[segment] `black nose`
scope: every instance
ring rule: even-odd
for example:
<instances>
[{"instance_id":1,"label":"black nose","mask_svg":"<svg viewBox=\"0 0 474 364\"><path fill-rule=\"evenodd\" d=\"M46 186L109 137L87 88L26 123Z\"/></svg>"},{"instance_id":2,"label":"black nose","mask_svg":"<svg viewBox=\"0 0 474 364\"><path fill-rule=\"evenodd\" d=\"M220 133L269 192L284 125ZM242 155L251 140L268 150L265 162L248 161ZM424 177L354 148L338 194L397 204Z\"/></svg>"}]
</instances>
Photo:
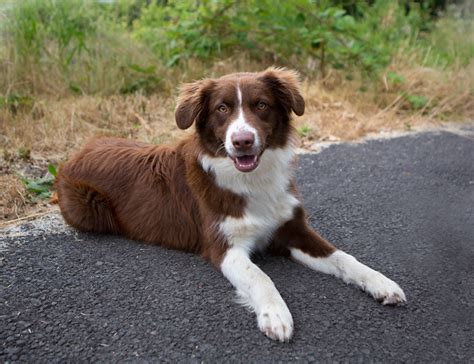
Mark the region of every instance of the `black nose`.
<instances>
[{"instance_id":1,"label":"black nose","mask_svg":"<svg viewBox=\"0 0 474 364\"><path fill-rule=\"evenodd\" d=\"M247 131L242 131L232 134L231 139L233 145L236 150L241 151L245 151L251 148L255 142L255 138L254 133Z\"/></svg>"}]
</instances>

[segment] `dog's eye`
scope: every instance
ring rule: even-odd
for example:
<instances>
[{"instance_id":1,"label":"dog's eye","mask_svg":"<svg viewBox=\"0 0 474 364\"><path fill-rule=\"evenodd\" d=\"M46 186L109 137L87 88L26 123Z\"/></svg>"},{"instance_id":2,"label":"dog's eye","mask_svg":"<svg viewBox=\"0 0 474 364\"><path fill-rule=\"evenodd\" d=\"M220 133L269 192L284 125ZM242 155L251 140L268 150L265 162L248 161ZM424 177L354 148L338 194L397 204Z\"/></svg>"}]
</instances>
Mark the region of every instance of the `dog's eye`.
<instances>
[{"instance_id":1,"label":"dog's eye","mask_svg":"<svg viewBox=\"0 0 474 364\"><path fill-rule=\"evenodd\" d=\"M259 103L258 101L257 108L259 110L264 110L268 108L268 104L264 103L266 102L261 101Z\"/></svg>"},{"instance_id":2,"label":"dog's eye","mask_svg":"<svg viewBox=\"0 0 474 364\"><path fill-rule=\"evenodd\" d=\"M228 109L227 105L223 104L221 104L217 107L217 111L221 112L222 113L227 113L229 111L229 107Z\"/></svg>"}]
</instances>

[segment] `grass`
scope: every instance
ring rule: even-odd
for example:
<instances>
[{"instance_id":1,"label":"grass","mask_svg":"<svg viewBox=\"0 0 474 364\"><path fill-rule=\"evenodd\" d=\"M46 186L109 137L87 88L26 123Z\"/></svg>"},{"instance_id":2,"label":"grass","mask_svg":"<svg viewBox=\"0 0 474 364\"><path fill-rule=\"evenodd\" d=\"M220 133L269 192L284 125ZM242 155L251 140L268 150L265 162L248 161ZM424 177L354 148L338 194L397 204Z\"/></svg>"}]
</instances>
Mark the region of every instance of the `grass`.
<instances>
[{"instance_id":1,"label":"grass","mask_svg":"<svg viewBox=\"0 0 474 364\"><path fill-rule=\"evenodd\" d=\"M192 131L180 131L174 123L175 94L159 93L148 96L139 94L106 96L70 96L65 98L39 97L25 105L19 104L12 108L0 108L0 118L6 122L0 124L0 135L3 147L2 163L9 165L9 172L3 172L3 194L0 199L6 199L0 219L9 220L45 208L47 202L38 201L35 195L25 189L14 170L23 170L22 175L29 177L30 173L24 165L38 165L44 174L37 173L30 178L42 178L46 173L48 163L59 164L90 137L98 135L108 135L126 137L159 144L174 142ZM391 67L404 82L389 81L388 71L384 77L388 80L367 86L362 80L347 80L339 71L331 71L324 80L305 79L301 85L307 105L305 114L294 121L301 138L301 148L311 149L316 141L354 140L379 131L408 130L425 125L436 125L448 121L474 120L474 100L472 85L473 63L465 68L442 70L406 64L407 59L395 60ZM228 60L214 65L209 73L215 76L239 69L239 61ZM422 103L415 105L416 95L423 95ZM360 91L364 85L366 91Z\"/></svg>"},{"instance_id":2,"label":"grass","mask_svg":"<svg viewBox=\"0 0 474 364\"><path fill-rule=\"evenodd\" d=\"M285 64L281 52L269 57L268 48L260 59L251 51L240 49L238 54L221 52L209 58L182 56L177 65L169 64L174 54L164 62L148 43L138 40L142 35L130 31L131 20L122 14L119 22L114 23L96 8L96 2L82 15L77 13L68 21L80 28L84 22L94 22L87 34L77 33L63 21L60 11L67 12L67 6L83 6L88 2L74 1L64 3L64 8L52 8L49 21L56 26L47 28L39 21L35 26L41 30L36 37L16 39L13 33L3 33L5 42L0 42L0 158L0 220L12 220L48 205L49 189L48 164L57 166L90 137L100 135L120 136L158 144L171 143L191 132L179 130L174 121L174 108L179 84L204 77L215 77L235 71L259 71L273 64L296 67L302 74L302 89L307 105L305 114L294 122L301 139L301 148L312 149L315 141L354 140L378 131L409 130L425 125L435 125L448 121L474 120L474 39L466 35L474 33L470 4L455 9L432 24L430 32L415 31L407 37L397 39L387 63L375 59L378 70L370 75L356 67L341 68L336 64L327 63L321 73L321 59L309 57L297 61L291 56ZM25 29L32 25L36 14L16 14L15 20L22 19ZM395 22L393 12L388 11L378 22L388 29ZM24 0L29 4L38 5L50 0ZM45 199L39 199L35 190L40 181L39 192ZM322 54L318 47L317 56Z\"/></svg>"}]
</instances>

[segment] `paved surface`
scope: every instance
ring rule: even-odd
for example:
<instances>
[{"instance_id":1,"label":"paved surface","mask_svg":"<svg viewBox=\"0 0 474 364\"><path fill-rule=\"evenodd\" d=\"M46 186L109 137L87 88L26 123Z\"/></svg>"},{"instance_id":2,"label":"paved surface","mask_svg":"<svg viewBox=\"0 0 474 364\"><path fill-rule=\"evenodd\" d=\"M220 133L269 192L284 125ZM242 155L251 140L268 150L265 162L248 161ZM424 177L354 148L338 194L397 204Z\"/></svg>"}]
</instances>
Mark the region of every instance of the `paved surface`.
<instances>
[{"instance_id":1,"label":"paved surface","mask_svg":"<svg viewBox=\"0 0 474 364\"><path fill-rule=\"evenodd\" d=\"M292 312L295 323L295 336L290 344L275 343L257 331L255 316L236 304L230 284L205 262L192 255L139 244L116 237L78 234L67 229L54 217L3 234L3 250L1 254L0 361L57 362L118 362L196 361L215 362L336 361L357 362L473 362L474 292L474 138L442 132L369 142L364 144L333 146L316 155L302 155L298 179L313 226L338 246L398 282L406 291L408 303L401 308L383 307L359 290L331 277L316 273L282 258L260 257L256 261L273 279Z\"/></svg>"}]
</instances>

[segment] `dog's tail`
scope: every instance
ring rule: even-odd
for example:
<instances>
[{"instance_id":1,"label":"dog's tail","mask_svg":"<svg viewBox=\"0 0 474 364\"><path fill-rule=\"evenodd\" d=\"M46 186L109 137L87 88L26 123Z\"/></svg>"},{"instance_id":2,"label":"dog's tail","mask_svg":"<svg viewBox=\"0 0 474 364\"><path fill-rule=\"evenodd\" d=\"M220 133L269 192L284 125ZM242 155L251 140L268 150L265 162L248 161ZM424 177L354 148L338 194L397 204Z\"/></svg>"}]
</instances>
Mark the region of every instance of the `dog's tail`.
<instances>
[{"instance_id":1,"label":"dog's tail","mask_svg":"<svg viewBox=\"0 0 474 364\"><path fill-rule=\"evenodd\" d=\"M55 186L58 193L58 200L62 215L68 224L82 231L102 233L119 233L120 229L114 212L114 208L107 197L106 193L86 182L76 180L60 173L56 179Z\"/></svg>"}]
</instances>

